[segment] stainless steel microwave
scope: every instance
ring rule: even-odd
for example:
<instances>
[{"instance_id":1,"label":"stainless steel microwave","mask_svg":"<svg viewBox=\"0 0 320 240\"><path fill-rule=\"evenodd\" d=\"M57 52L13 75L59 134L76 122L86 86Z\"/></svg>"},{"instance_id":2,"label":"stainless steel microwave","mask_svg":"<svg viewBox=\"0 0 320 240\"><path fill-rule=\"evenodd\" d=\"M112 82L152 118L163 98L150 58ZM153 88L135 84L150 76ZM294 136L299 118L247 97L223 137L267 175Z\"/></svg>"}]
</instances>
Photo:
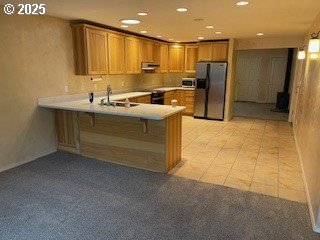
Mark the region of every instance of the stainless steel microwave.
<instances>
[{"instance_id":1,"label":"stainless steel microwave","mask_svg":"<svg viewBox=\"0 0 320 240\"><path fill-rule=\"evenodd\" d=\"M182 78L182 87L193 87L191 88L195 87L195 85L196 79L194 78Z\"/></svg>"}]
</instances>

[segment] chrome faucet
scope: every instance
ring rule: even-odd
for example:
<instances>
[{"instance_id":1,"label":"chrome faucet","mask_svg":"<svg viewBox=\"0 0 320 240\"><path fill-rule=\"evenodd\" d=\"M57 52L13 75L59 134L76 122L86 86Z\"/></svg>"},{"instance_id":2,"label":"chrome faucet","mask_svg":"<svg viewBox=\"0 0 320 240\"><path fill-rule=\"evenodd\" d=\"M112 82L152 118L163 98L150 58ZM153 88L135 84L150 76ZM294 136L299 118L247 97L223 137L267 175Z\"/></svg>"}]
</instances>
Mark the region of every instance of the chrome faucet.
<instances>
[{"instance_id":1,"label":"chrome faucet","mask_svg":"<svg viewBox=\"0 0 320 240\"><path fill-rule=\"evenodd\" d=\"M107 85L107 98L105 98L101 99L101 105L104 105L104 100L108 99L107 100L107 101L106 105L108 106L112 106L110 105L114 106L110 101L110 96L112 93L111 85Z\"/></svg>"}]
</instances>

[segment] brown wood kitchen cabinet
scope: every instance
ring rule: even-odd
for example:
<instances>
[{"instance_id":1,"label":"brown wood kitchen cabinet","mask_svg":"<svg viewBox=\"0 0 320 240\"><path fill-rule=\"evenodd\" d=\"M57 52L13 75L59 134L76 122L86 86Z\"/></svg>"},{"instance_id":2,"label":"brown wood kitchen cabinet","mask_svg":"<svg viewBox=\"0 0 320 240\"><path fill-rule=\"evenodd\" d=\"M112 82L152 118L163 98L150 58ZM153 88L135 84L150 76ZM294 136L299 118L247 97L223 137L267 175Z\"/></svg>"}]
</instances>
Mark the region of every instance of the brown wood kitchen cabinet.
<instances>
[{"instance_id":1,"label":"brown wood kitchen cabinet","mask_svg":"<svg viewBox=\"0 0 320 240\"><path fill-rule=\"evenodd\" d=\"M165 73L168 72L169 68L169 46L166 44L161 44L160 49L160 71L161 73Z\"/></svg>"},{"instance_id":2,"label":"brown wood kitchen cabinet","mask_svg":"<svg viewBox=\"0 0 320 240\"><path fill-rule=\"evenodd\" d=\"M212 59L212 43L208 42L204 42L206 43L199 43L198 48L198 61L211 61Z\"/></svg>"},{"instance_id":3,"label":"brown wood kitchen cabinet","mask_svg":"<svg viewBox=\"0 0 320 240\"><path fill-rule=\"evenodd\" d=\"M125 72L131 74L137 74L141 73L141 50L140 52L141 47L141 43L139 40L139 39L132 37L125 37Z\"/></svg>"},{"instance_id":4,"label":"brown wood kitchen cabinet","mask_svg":"<svg viewBox=\"0 0 320 240\"><path fill-rule=\"evenodd\" d=\"M125 37L122 35L118 34L108 33L108 48L109 52L108 56L109 60L109 74L123 74L125 71Z\"/></svg>"},{"instance_id":5,"label":"brown wood kitchen cabinet","mask_svg":"<svg viewBox=\"0 0 320 240\"><path fill-rule=\"evenodd\" d=\"M185 72L190 73L195 73L196 71L196 65L198 57L198 46L196 45L186 45L185 48Z\"/></svg>"},{"instance_id":6,"label":"brown wood kitchen cabinet","mask_svg":"<svg viewBox=\"0 0 320 240\"><path fill-rule=\"evenodd\" d=\"M193 115L194 111L194 91L192 90L177 90L177 95L178 105L181 106L185 106L186 108L183 112L184 115Z\"/></svg>"},{"instance_id":7,"label":"brown wood kitchen cabinet","mask_svg":"<svg viewBox=\"0 0 320 240\"><path fill-rule=\"evenodd\" d=\"M176 99L176 91L167 91L166 93L165 91L164 98L164 105L171 105L171 100Z\"/></svg>"},{"instance_id":8,"label":"brown wood kitchen cabinet","mask_svg":"<svg viewBox=\"0 0 320 240\"><path fill-rule=\"evenodd\" d=\"M75 153L79 154L80 152L79 134L78 117L77 112L73 111L61 110L55 110L55 119L57 134L58 149L64 150Z\"/></svg>"},{"instance_id":9,"label":"brown wood kitchen cabinet","mask_svg":"<svg viewBox=\"0 0 320 240\"><path fill-rule=\"evenodd\" d=\"M102 29L97 28L84 24L78 24L76 25L72 25L73 41L74 52L75 72L76 75L104 75L108 74L108 61L107 54L108 56L107 35L108 35L106 31Z\"/></svg>"},{"instance_id":10,"label":"brown wood kitchen cabinet","mask_svg":"<svg viewBox=\"0 0 320 240\"><path fill-rule=\"evenodd\" d=\"M149 95L145 96L137 97L136 100L137 103L150 104L151 104L151 95Z\"/></svg>"},{"instance_id":11,"label":"brown wood kitchen cabinet","mask_svg":"<svg viewBox=\"0 0 320 240\"><path fill-rule=\"evenodd\" d=\"M204 43L199 43L198 54L198 61L227 61L228 59L228 42L206 42Z\"/></svg>"},{"instance_id":12,"label":"brown wood kitchen cabinet","mask_svg":"<svg viewBox=\"0 0 320 240\"><path fill-rule=\"evenodd\" d=\"M170 46L169 47L169 72L183 72L184 68L184 46L180 45L172 45Z\"/></svg>"},{"instance_id":13,"label":"brown wood kitchen cabinet","mask_svg":"<svg viewBox=\"0 0 320 240\"><path fill-rule=\"evenodd\" d=\"M155 48L154 42L146 40L142 40L144 41L141 41L141 50L142 58L142 62L153 62L154 60L154 46Z\"/></svg>"}]
</instances>

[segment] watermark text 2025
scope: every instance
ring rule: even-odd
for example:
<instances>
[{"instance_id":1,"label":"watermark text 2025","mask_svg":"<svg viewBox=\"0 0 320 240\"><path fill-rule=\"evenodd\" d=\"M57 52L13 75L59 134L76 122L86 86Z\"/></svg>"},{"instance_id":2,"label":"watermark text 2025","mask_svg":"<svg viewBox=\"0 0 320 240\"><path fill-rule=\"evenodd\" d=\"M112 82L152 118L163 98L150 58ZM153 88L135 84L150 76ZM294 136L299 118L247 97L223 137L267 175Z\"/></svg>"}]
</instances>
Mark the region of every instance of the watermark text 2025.
<instances>
[{"instance_id":1,"label":"watermark text 2025","mask_svg":"<svg viewBox=\"0 0 320 240\"><path fill-rule=\"evenodd\" d=\"M18 11L16 11L18 15L43 15L46 13L45 4L19 4L17 5L17 9L11 4L6 4L3 9L4 9L4 12L8 15L13 15L16 9Z\"/></svg>"}]
</instances>

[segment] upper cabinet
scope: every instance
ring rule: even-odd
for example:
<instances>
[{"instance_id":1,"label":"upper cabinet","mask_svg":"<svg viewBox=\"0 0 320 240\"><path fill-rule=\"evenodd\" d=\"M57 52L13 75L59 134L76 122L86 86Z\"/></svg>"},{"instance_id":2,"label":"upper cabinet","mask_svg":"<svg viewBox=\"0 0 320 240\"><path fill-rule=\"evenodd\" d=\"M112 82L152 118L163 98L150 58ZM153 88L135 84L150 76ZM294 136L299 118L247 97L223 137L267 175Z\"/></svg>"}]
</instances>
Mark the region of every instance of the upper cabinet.
<instances>
[{"instance_id":1,"label":"upper cabinet","mask_svg":"<svg viewBox=\"0 0 320 240\"><path fill-rule=\"evenodd\" d=\"M88 27L85 25L73 25L72 28L74 43L74 51L75 73L77 75L103 75L108 74L108 61L107 54L108 56L107 37L107 32L103 30L96 29Z\"/></svg>"},{"instance_id":2,"label":"upper cabinet","mask_svg":"<svg viewBox=\"0 0 320 240\"><path fill-rule=\"evenodd\" d=\"M139 39L132 37L126 37L125 40L125 73L132 74L137 74L141 72L141 50L140 52L141 47L141 43Z\"/></svg>"},{"instance_id":3,"label":"upper cabinet","mask_svg":"<svg viewBox=\"0 0 320 240\"><path fill-rule=\"evenodd\" d=\"M113 30L106 29L86 24L74 24L72 27L74 52L75 72L76 75L95 75L118 74L137 74L141 73L141 62L155 62L161 65L154 71L157 73L167 73L165 72L179 73L183 72L190 73L195 73L197 61L228 61L228 41L223 41L201 42L197 44L169 44L162 42L148 39L124 33L119 33Z\"/></svg>"},{"instance_id":4,"label":"upper cabinet","mask_svg":"<svg viewBox=\"0 0 320 240\"><path fill-rule=\"evenodd\" d=\"M109 74L123 74L125 71L125 37L119 34L108 33L108 49L109 55L108 53L109 61Z\"/></svg>"},{"instance_id":5,"label":"upper cabinet","mask_svg":"<svg viewBox=\"0 0 320 240\"><path fill-rule=\"evenodd\" d=\"M198 57L198 46L196 45L186 45L185 48L185 72L190 73L195 73L196 69L196 65Z\"/></svg>"},{"instance_id":6,"label":"upper cabinet","mask_svg":"<svg viewBox=\"0 0 320 240\"><path fill-rule=\"evenodd\" d=\"M228 59L228 46L229 46L227 42L216 42L218 43L213 43L212 48L212 60L215 61L227 61Z\"/></svg>"},{"instance_id":7,"label":"upper cabinet","mask_svg":"<svg viewBox=\"0 0 320 240\"><path fill-rule=\"evenodd\" d=\"M155 47L154 42L145 40L144 40L140 43L142 44L141 49L142 58L142 62L153 62L154 60L154 49Z\"/></svg>"},{"instance_id":8,"label":"upper cabinet","mask_svg":"<svg viewBox=\"0 0 320 240\"><path fill-rule=\"evenodd\" d=\"M160 65L156 70L157 73L163 73L168 72L168 66L169 50L169 46L166 44L159 43L155 43L154 52L154 62L159 63Z\"/></svg>"},{"instance_id":9,"label":"upper cabinet","mask_svg":"<svg viewBox=\"0 0 320 240\"><path fill-rule=\"evenodd\" d=\"M228 42L206 42L204 43L199 43L198 58L199 61L227 61L228 59Z\"/></svg>"},{"instance_id":10,"label":"upper cabinet","mask_svg":"<svg viewBox=\"0 0 320 240\"><path fill-rule=\"evenodd\" d=\"M198 52L198 60L201 61L211 61L212 59L212 43L208 43L210 42L206 43L199 43Z\"/></svg>"},{"instance_id":11,"label":"upper cabinet","mask_svg":"<svg viewBox=\"0 0 320 240\"><path fill-rule=\"evenodd\" d=\"M170 46L169 47L169 72L183 72L184 70L184 46L180 45L172 45Z\"/></svg>"}]
</instances>

